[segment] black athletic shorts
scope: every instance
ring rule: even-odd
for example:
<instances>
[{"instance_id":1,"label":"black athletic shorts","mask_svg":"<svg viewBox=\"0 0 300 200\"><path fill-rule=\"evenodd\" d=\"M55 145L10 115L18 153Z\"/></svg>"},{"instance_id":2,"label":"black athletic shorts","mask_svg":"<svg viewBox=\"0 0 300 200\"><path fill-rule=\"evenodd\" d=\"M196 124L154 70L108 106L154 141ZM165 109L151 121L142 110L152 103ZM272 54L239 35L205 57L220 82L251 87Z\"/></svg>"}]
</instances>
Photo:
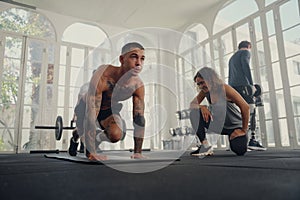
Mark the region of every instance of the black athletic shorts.
<instances>
[{"instance_id":1,"label":"black athletic shorts","mask_svg":"<svg viewBox=\"0 0 300 200\"><path fill-rule=\"evenodd\" d=\"M83 130L84 121L86 109L86 103L81 99L78 105L76 106L74 111L77 117L76 126L82 130ZM120 112L122 108L122 104L120 102L118 105L117 103L112 112L112 109L102 110L100 110L98 114L97 119L101 127L100 121L104 120L113 114L121 115L118 113ZM103 128L102 126L101 128Z\"/></svg>"}]
</instances>

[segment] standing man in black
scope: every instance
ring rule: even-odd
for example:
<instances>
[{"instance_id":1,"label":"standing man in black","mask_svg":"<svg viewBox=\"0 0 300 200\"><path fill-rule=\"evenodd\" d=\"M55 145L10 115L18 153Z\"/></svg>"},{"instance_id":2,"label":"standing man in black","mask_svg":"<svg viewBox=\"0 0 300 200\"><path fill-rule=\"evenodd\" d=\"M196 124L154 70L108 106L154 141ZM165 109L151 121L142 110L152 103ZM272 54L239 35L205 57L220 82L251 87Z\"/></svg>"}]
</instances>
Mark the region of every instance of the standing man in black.
<instances>
[{"instance_id":1,"label":"standing man in black","mask_svg":"<svg viewBox=\"0 0 300 200\"><path fill-rule=\"evenodd\" d=\"M254 86L250 68L250 62L251 52L250 54L251 47L251 43L248 41L241 41L238 46L238 51L230 58L229 63L229 78L228 82L230 86L231 86L240 93L240 94L250 106L251 119L251 123L255 123L255 103L253 95L255 91L255 86ZM249 150L266 150L255 138L255 127L256 126L252 127L251 137L248 146Z\"/></svg>"}]
</instances>

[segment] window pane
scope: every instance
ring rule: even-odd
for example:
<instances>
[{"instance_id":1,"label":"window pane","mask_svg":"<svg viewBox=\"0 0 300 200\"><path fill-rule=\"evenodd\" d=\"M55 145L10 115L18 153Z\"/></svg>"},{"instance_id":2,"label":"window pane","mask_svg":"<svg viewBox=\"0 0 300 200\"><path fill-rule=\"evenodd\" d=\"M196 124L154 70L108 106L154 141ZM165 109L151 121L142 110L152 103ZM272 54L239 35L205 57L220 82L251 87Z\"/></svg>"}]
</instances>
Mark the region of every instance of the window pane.
<instances>
[{"instance_id":1,"label":"window pane","mask_svg":"<svg viewBox=\"0 0 300 200\"><path fill-rule=\"evenodd\" d=\"M46 101L47 108L51 109L53 105L53 94L55 90L52 88L54 88L52 84L47 84L47 103Z\"/></svg>"},{"instance_id":2,"label":"window pane","mask_svg":"<svg viewBox=\"0 0 300 200\"><path fill-rule=\"evenodd\" d=\"M86 45L90 46L95 47L99 46L106 38L106 34L98 27L81 23L74 23L67 28L63 34L62 40L68 42L69 42Z\"/></svg>"},{"instance_id":3,"label":"window pane","mask_svg":"<svg viewBox=\"0 0 300 200\"><path fill-rule=\"evenodd\" d=\"M11 58L13 58L20 59L22 54L21 55L22 45L23 43L21 38L6 37L5 40L5 52L4 57Z\"/></svg>"},{"instance_id":4,"label":"window pane","mask_svg":"<svg viewBox=\"0 0 300 200\"><path fill-rule=\"evenodd\" d=\"M249 27L248 23L246 24L245 24L236 28L236 32L237 42L239 43L241 41L246 40L250 41L250 36Z\"/></svg>"},{"instance_id":5,"label":"window pane","mask_svg":"<svg viewBox=\"0 0 300 200\"><path fill-rule=\"evenodd\" d=\"M70 88L70 93L68 94L69 98L69 107L72 108L76 105L77 101L77 96L78 92L77 88L71 87ZM73 109L69 114L73 115Z\"/></svg>"},{"instance_id":6,"label":"window pane","mask_svg":"<svg viewBox=\"0 0 300 200\"><path fill-rule=\"evenodd\" d=\"M223 53L224 55L230 53L234 51L233 46L232 40L232 36L231 32L229 32L227 33L221 36L223 37L221 37L222 45Z\"/></svg>"},{"instance_id":7,"label":"window pane","mask_svg":"<svg viewBox=\"0 0 300 200\"><path fill-rule=\"evenodd\" d=\"M48 19L42 15L39 14L35 12L31 12L23 9L16 8L12 8L7 10L0 13L0 29L13 32L17 32L22 34L46 38L56 39L55 32L55 31L52 25Z\"/></svg>"},{"instance_id":8,"label":"window pane","mask_svg":"<svg viewBox=\"0 0 300 200\"><path fill-rule=\"evenodd\" d=\"M245 18L253 13L258 10L257 5L254 1L237 0L235 1L231 1L227 4L225 4L224 8L221 9L216 18L213 31L214 33L218 32L240 20ZM236 12L242 10L244 12Z\"/></svg>"},{"instance_id":9,"label":"window pane","mask_svg":"<svg viewBox=\"0 0 300 200\"><path fill-rule=\"evenodd\" d=\"M269 90L268 79L267 72L267 68L265 65L264 67L260 67L259 70L261 81L261 85L264 92L270 91Z\"/></svg>"},{"instance_id":10,"label":"window pane","mask_svg":"<svg viewBox=\"0 0 300 200\"><path fill-rule=\"evenodd\" d=\"M263 42L261 41L257 43L257 47L258 51L257 54L258 52L258 60L259 66L264 66L266 65L265 58L265 57Z\"/></svg>"},{"instance_id":11,"label":"window pane","mask_svg":"<svg viewBox=\"0 0 300 200\"><path fill-rule=\"evenodd\" d=\"M82 67L84 62L84 49L82 49L72 48L72 52L71 65L73 66L77 66Z\"/></svg>"},{"instance_id":12,"label":"window pane","mask_svg":"<svg viewBox=\"0 0 300 200\"><path fill-rule=\"evenodd\" d=\"M273 35L275 32L274 20L273 15L273 11L269 11L266 15L267 21L268 35Z\"/></svg>"},{"instance_id":13,"label":"window pane","mask_svg":"<svg viewBox=\"0 0 300 200\"><path fill-rule=\"evenodd\" d=\"M196 58L195 62L192 64L195 65L197 68L201 66L206 66L207 62L211 61L209 56L205 50L203 46L198 46L195 50L195 54ZM148 60L148 57L147 58Z\"/></svg>"},{"instance_id":14,"label":"window pane","mask_svg":"<svg viewBox=\"0 0 300 200\"><path fill-rule=\"evenodd\" d=\"M290 27L299 23L300 23L299 7L298 0L291 0L281 6L280 7L280 14L282 26L283 31L284 30Z\"/></svg>"},{"instance_id":15,"label":"window pane","mask_svg":"<svg viewBox=\"0 0 300 200\"><path fill-rule=\"evenodd\" d=\"M66 65L66 62L67 50L66 46L61 46L60 51L60 64L65 65Z\"/></svg>"},{"instance_id":16,"label":"window pane","mask_svg":"<svg viewBox=\"0 0 300 200\"><path fill-rule=\"evenodd\" d=\"M260 17L258 17L254 19L254 23L255 29L256 40L258 41L262 40L262 32L261 28Z\"/></svg>"},{"instance_id":17,"label":"window pane","mask_svg":"<svg viewBox=\"0 0 300 200\"><path fill-rule=\"evenodd\" d=\"M295 122L296 130L297 142L299 146L300 143L300 117L295 117Z\"/></svg>"},{"instance_id":18,"label":"window pane","mask_svg":"<svg viewBox=\"0 0 300 200\"><path fill-rule=\"evenodd\" d=\"M199 42L200 42L208 38L208 34L207 30L204 25L200 24L197 24L190 29L188 30L196 33L196 41Z\"/></svg>"},{"instance_id":19,"label":"window pane","mask_svg":"<svg viewBox=\"0 0 300 200\"><path fill-rule=\"evenodd\" d=\"M278 0L265 0L265 6L266 6Z\"/></svg>"},{"instance_id":20,"label":"window pane","mask_svg":"<svg viewBox=\"0 0 300 200\"><path fill-rule=\"evenodd\" d=\"M269 93L265 93L262 95L263 97L264 106L263 107L265 115L265 119L270 119L272 118L272 114L271 110L270 101Z\"/></svg>"},{"instance_id":21,"label":"window pane","mask_svg":"<svg viewBox=\"0 0 300 200\"><path fill-rule=\"evenodd\" d=\"M204 45L204 51L206 54L207 55L203 58L208 59L207 62L208 63L212 62L211 61L211 58L210 45L211 44L207 43Z\"/></svg>"},{"instance_id":22,"label":"window pane","mask_svg":"<svg viewBox=\"0 0 300 200\"><path fill-rule=\"evenodd\" d=\"M278 59L278 53L277 40L275 36L273 36L269 38L270 51L271 55L271 61L273 62L278 61L279 57Z\"/></svg>"},{"instance_id":23,"label":"window pane","mask_svg":"<svg viewBox=\"0 0 300 200\"><path fill-rule=\"evenodd\" d=\"M59 85L58 90L58 106L59 106L63 107L64 105L64 99L65 91L65 87L60 87ZM63 115L63 113L59 113L57 114L61 114L62 117Z\"/></svg>"},{"instance_id":24,"label":"window pane","mask_svg":"<svg viewBox=\"0 0 300 200\"><path fill-rule=\"evenodd\" d=\"M70 86L80 86L84 84L84 76L83 69L81 68L75 67L71 67L70 82Z\"/></svg>"},{"instance_id":25,"label":"window pane","mask_svg":"<svg viewBox=\"0 0 300 200\"><path fill-rule=\"evenodd\" d=\"M60 66L59 69L59 85L65 85L65 75L66 67L64 66Z\"/></svg>"},{"instance_id":26,"label":"window pane","mask_svg":"<svg viewBox=\"0 0 300 200\"><path fill-rule=\"evenodd\" d=\"M232 54L231 54L224 56L223 60L224 58L224 68L223 66L224 70L224 74L225 78L228 78L229 74L229 67L228 62L229 64L229 59L231 58Z\"/></svg>"},{"instance_id":27,"label":"window pane","mask_svg":"<svg viewBox=\"0 0 300 200\"><path fill-rule=\"evenodd\" d=\"M283 90L280 90L276 91L276 97L277 105L278 113L278 117L286 117L285 102L283 92Z\"/></svg>"},{"instance_id":28,"label":"window pane","mask_svg":"<svg viewBox=\"0 0 300 200\"><path fill-rule=\"evenodd\" d=\"M48 49L48 63L50 64L54 64L55 60L55 46L53 44L49 44Z\"/></svg>"},{"instance_id":29,"label":"window pane","mask_svg":"<svg viewBox=\"0 0 300 200\"><path fill-rule=\"evenodd\" d=\"M109 52L107 50L99 48L96 48L92 50L89 50L88 57L86 58L88 63L88 68L95 69L99 67L101 65L106 64L111 62L111 56ZM150 50L147 50L145 56L146 54L146 58L145 63L147 62L151 62L151 54ZM100 55L102 56L99 56Z\"/></svg>"},{"instance_id":30,"label":"window pane","mask_svg":"<svg viewBox=\"0 0 300 200\"><path fill-rule=\"evenodd\" d=\"M298 87L292 87L291 90L291 95L293 107L294 115L300 115L300 86L296 86Z\"/></svg>"},{"instance_id":31,"label":"window pane","mask_svg":"<svg viewBox=\"0 0 300 200\"><path fill-rule=\"evenodd\" d=\"M275 142L274 133L273 124L272 120L268 120L267 122L266 120L266 128L267 132L266 130L267 134L266 132L267 136L268 144L269 147L273 147L275 146Z\"/></svg>"},{"instance_id":32,"label":"window pane","mask_svg":"<svg viewBox=\"0 0 300 200\"><path fill-rule=\"evenodd\" d=\"M15 116L11 109L16 107L16 105L18 98L19 84L21 64L21 55L22 55L20 50L22 46L22 39L18 38L6 37L5 45L4 54L3 66L0 66L1 75L0 77L1 89L0 98L1 116L0 115L1 120L7 121L7 120L11 121L15 120ZM9 122L5 122L5 124L9 125Z\"/></svg>"},{"instance_id":33,"label":"window pane","mask_svg":"<svg viewBox=\"0 0 300 200\"><path fill-rule=\"evenodd\" d=\"M279 122L279 127L280 131L281 141L282 146L288 146L290 145L288 132L287 121L286 119L280 119Z\"/></svg>"},{"instance_id":34,"label":"window pane","mask_svg":"<svg viewBox=\"0 0 300 200\"><path fill-rule=\"evenodd\" d=\"M288 79L291 86L298 84L300 84L300 56L296 56L289 59L287 59L287 63L288 77L289 75Z\"/></svg>"},{"instance_id":35,"label":"window pane","mask_svg":"<svg viewBox=\"0 0 300 200\"><path fill-rule=\"evenodd\" d=\"M275 62L277 63L273 63L272 67L273 71L273 75L274 79L275 89L279 89L283 87L282 84L282 80L280 68L279 62Z\"/></svg>"},{"instance_id":36,"label":"window pane","mask_svg":"<svg viewBox=\"0 0 300 200\"><path fill-rule=\"evenodd\" d=\"M215 59L219 58L219 46L218 41L216 38L214 41L213 39L213 44L214 58Z\"/></svg>"},{"instance_id":37,"label":"window pane","mask_svg":"<svg viewBox=\"0 0 300 200\"><path fill-rule=\"evenodd\" d=\"M214 68L218 75L221 75L221 71L219 63L219 60L218 59L214 61L214 67L216 68Z\"/></svg>"},{"instance_id":38,"label":"window pane","mask_svg":"<svg viewBox=\"0 0 300 200\"><path fill-rule=\"evenodd\" d=\"M183 63L183 67L180 69L184 72L185 71L187 71L191 70L191 66L190 62L191 58L191 54L189 53L185 55L184 58Z\"/></svg>"},{"instance_id":39,"label":"window pane","mask_svg":"<svg viewBox=\"0 0 300 200\"><path fill-rule=\"evenodd\" d=\"M296 54L299 54L300 50L300 34L299 36L300 30L300 25L297 26L284 32L283 33L284 43L285 53L287 57L289 57Z\"/></svg>"}]
</instances>

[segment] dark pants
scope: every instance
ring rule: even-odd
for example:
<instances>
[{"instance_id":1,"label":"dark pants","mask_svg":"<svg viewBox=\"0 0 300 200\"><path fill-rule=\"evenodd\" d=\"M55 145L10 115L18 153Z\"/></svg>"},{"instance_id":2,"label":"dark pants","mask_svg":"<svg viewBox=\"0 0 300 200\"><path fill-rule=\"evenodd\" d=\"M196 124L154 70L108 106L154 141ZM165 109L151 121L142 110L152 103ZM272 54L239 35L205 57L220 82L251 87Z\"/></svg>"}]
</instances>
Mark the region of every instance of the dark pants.
<instances>
[{"instance_id":1,"label":"dark pants","mask_svg":"<svg viewBox=\"0 0 300 200\"><path fill-rule=\"evenodd\" d=\"M209 127L210 119L209 122L205 122L204 120L200 109L192 109L190 113L190 119L192 127L198 137L201 143L202 142L206 139L206 129Z\"/></svg>"},{"instance_id":2,"label":"dark pants","mask_svg":"<svg viewBox=\"0 0 300 200\"><path fill-rule=\"evenodd\" d=\"M190 119L192 127L198 137L201 143L202 142L206 139L206 129L208 129L210 122L210 120L207 122L204 120L200 109L192 109L190 113ZM244 154L247 150L247 141L245 144L244 142L240 143L233 142L230 140L229 139L230 144L230 148L238 155L244 155ZM235 129L227 129L223 128L221 133L219 134L224 135L228 135L228 140L230 136Z\"/></svg>"}]
</instances>

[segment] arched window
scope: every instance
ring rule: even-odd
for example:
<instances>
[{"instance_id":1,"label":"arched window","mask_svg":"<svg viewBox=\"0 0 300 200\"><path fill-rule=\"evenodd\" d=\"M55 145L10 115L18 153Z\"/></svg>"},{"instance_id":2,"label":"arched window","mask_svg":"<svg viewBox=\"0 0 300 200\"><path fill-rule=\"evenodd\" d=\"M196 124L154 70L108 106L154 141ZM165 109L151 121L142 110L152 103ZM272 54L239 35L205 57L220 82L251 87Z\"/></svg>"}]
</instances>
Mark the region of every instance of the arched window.
<instances>
[{"instance_id":1,"label":"arched window","mask_svg":"<svg viewBox=\"0 0 300 200\"><path fill-rule=\"evenodd\" d=\"M66 28L63 34L62 41L68 42L85 45L89 46L96 47L102 43L107 37L104 31L103 31L99 28L93 25L91 25L80 23L75 23Z\"/></svg>"},{"instance_id":2,"label":"arched window","mask_svg":"<svg viewBox=\"0 0 300 200\"><path fill-rule=\"evenodd\" d=\"M43 112L45 116L51 116L53 103L53 93L55 61L55 45L56 35L55 30L51 22L44 15L31 10L27 10L19 8L10 8L0 12L0 39L1 43L0 47L0 51L3 52L0 56L0 83L1 87L0 102L0 106L2 113L0 120L0 134L4 142L0 147L3 151L15 151L14 145L18 143L20 147L19 151L35 148L41 149L38 141L42 140L33 127L37 120L41 120L39 113ZM14 130L22 130L22 132L14 132Z\"/></svg>"},{"instance_id":3,"label":"arched window","mask_svg":"<svg viewBox=\"0 0 300 200\"><path fill-rule=\"evenodd\" d=\"M198 23L191 25L184 33L184 34L182 38L181 38L179 50L184 59L184 63L182 67L184 67L183 73L184 71L185 76L189 77L192 79L194 74L197 67L203 66L203 63L208 61L209 60L208 55L201 43L202 42L207 39L208 39L208 32L206 28L203 24L198 24Z\"/></svg>"},{"instance_id":4,"label":"arched window","mask_svg":"<svg viewBox=\"0 0 300 200\"><path fill-rule=\"evenodd\" d=\"M73 108L77 101L77 96L81 86L88 82L92 75L93 70L102 64L107 63L108 53L106 49L102 46L105 41L107 42L107 35L102 29L95 25L94 25L77 22L68 26L64 31L61 39L64 43L60 47L61 54L60 55L60 60L58 90L62 98L58 99L58 113L66 119L72 119L73 115ZM69 74L73 78L69 79Z\"/></svg>"},{"instance_id":5,"label":"arched window","mask_svg":"<svg viewBox=\"0 0 300 200\"><path fill-rule=\"evenodd\" d=\"M186 33L189 32L195 33L195 38L192 38L198 42L202 42L204 40L208 38L208 33L206 27L202 24L194 24L187 29L189 30L186 30Z\"/></svg>"},{"instance_id":6,"label":"arched window","mask_svg":"<svg viewBox=\"0 0 300 200\"><path fill-rule=\"evenodd\" d=\"M53 27L49 20L44 16L38 13L33 12L18 8L11 8L0 13L0 29L6 31L14 32L22 34L27 35L44 38L55 40L56 38L55 32Z\"/></svg>"},{"instance_id":7,"label":"arched window","mask_svg":"<svg viewBox=\"0 0 300 200\"><path fill-rule=\"evenodd\" d=\"M214 34L241 20L242 19L247 17L258 10L257 5L254 0L250 1L238 0L234 0L236 1L230 1L229 3L225 4L216 17L214 25L213 32Z\"/></svg>"}]
</instances>

